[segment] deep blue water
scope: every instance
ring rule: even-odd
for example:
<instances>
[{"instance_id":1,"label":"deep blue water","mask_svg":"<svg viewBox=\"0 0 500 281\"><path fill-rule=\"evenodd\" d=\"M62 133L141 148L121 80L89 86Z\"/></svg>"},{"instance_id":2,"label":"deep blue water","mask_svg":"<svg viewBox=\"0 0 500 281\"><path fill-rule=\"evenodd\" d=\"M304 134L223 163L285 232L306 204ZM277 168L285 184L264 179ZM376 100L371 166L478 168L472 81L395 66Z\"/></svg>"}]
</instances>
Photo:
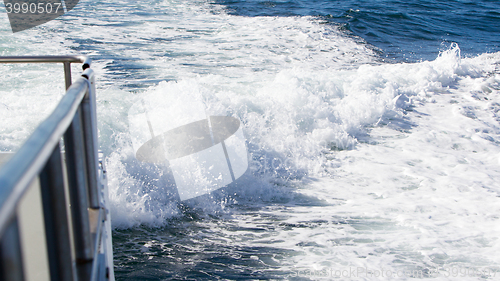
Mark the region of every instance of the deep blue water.
<instances>
[{"instance_id":1,"label":"deep blue water","mask_svg":"<svg viewBox=\"0 0 500 281\"><path fill-rule=\"evenodd\" d=\"M500 0L479 0L475 1L465 0L438 1L418 0L356 0L352 1L336 0L295 0L291 1L229 0L217 0L213 3L225 5L229 14L244 16L316 16L324 20L328 24L338 25L342 29L354 35L362 38L381 52L381 56L389 60L406 61L433 60L439 52L449 47L452 42L458 43L464 56L471 56L488 52L495 52L500 50Z\"/></svg>"}]
</instances>

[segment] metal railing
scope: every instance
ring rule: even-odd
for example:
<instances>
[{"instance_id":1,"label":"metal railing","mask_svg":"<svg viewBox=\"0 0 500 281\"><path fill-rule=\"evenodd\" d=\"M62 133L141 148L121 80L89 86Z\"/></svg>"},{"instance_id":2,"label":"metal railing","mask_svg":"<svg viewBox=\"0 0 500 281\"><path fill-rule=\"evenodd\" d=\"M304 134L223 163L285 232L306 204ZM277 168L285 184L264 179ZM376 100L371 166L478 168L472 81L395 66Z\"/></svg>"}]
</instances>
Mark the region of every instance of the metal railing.
<instances>
[{"instance_id":1,"label":"metal railing","mask_svg":"<svg viewBox=\"0 0 500 281\"><path fill-rule=\"evenodd\" d=\"M50 280L105 280L114 278L112 264L103 269L103 241L102 233L105 229L104 222L108 219L108 235L110 240L109 218L103 196L103 190L107 191L104 180L105 172L99 161L97 148L96 97L94 73L90 68L90 60L84 57L70 56L46 56L42 57L0 57L0 63L63 63L64 67L67 92L49 117L40 124L22 146L0 170L0 280L25 280L18 221L17 206L33 181L38 178L41 192ZM72 85L70 63L82 63L84 72ZM64 139L64 154L61 148L61 139ZM69 203L66 199L67 190L69 194ZM97 217L96 221L91 221L93 217Z\"/></svg>"},{"instance_id":2,"label":"metal railing","mask_svg":"<svg viewBox=\"0 0 500 281\"><path fill-rule=\"evenodd\" d=\"M84 56L5 56L0 58L0 63L63 63L64 68L65 84L67 90L72 84L71 77L71 63L83 63L82 68L84 70L90 67L91 60Z\"/></svg>"}]
</instances>

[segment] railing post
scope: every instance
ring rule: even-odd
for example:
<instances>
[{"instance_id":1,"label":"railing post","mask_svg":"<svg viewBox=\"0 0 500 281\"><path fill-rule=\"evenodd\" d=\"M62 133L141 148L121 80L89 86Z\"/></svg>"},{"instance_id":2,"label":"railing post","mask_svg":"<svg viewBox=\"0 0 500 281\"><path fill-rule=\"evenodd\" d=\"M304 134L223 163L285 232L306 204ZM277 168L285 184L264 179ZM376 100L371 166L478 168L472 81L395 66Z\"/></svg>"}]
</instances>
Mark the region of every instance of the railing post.
<instances>
[{"instance_id":1,"label":"railing post","mask_svg":"<svg viewBox=\"0 0 500 281\"><path fill-rule=\"evenodd\" d=\"M67 205L66 199L60 145L57 145L49 159L40 174L40 183L44 214L45 228L51 281L65 280L75 280L71 252Z\"/></svg>"},{"instance_id":2,"label":"railing post","mask_svg":"<svg viewBox=\"0 0 500 281\"><path fill-rule=\"evenodd\" d=\"M85 152L85 148L84 129L82 125L81 106L75 114L73 121L64 135L64 139L66 151L66 160L71 206L73 233L75 249L75 256L77 264L77 270L78 280L89 280L89 275L90 271L88 267L92 265L89 263L93 258L93 245L90 230L88 207L88 195L87 168Z\"/></svg>"},{"instance_id":3,"label":"railing post","mask_svg":"<svg viewBox=\"0 0 500 281\"><path fill-rule=\"evenodd\" d=\"M5 231L0 241L0 279L7 281L24 281L23 264L21 250L19 230L17 215L11 221Z\"/></svg>"},{"instance_id":4,"label":"railing post","mask_svg":"<svg viewBox=\"0 0 500 281\"><path fill-rule=\"evenodd\" d=\"M97 209L99 207L98 168L98 163L97 136L96 103L94 76L92 70L87 69L82 76L86 78L89 82L89 87L81 105L83 118L82 120L84 129L86 156L87 170L89 178L88 185L89 183L89 207Z\"/></svg>"},{"instance_id":5,"label":"railing post","mask_svg":"<svg viewBox=\"0 0 500 281\"><path fill-rule=\"evenodd\" d=\"M72 83L71 70L71 63L69 62L63 62L64 67L64 71L65 81L66 90L70 87Z\"/></svg>"}]
</instances>

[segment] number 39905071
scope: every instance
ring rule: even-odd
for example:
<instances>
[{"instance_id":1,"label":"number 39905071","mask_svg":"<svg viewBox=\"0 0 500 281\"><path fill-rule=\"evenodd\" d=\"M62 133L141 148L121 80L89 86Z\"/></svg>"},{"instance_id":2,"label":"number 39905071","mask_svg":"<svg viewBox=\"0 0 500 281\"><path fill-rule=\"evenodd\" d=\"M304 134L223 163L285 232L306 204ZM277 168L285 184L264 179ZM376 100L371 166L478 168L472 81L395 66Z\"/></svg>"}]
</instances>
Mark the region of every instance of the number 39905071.
<instances>
[{"instance_id":1,"label":"number 39905071","mask_svg":"<svg viewBox=\"0 0 500 281\"><path fill-rule=\"evenodd\" d=\"M45 13L58 13L58 12L61 7L61 3L29 3L31 4L25 3L13 3L15 4L10 3L6 3L5 6L7 13L25 13L23 14L29 13L33 14L38 13L38 14Z\"/></svg>"}]
</instances>

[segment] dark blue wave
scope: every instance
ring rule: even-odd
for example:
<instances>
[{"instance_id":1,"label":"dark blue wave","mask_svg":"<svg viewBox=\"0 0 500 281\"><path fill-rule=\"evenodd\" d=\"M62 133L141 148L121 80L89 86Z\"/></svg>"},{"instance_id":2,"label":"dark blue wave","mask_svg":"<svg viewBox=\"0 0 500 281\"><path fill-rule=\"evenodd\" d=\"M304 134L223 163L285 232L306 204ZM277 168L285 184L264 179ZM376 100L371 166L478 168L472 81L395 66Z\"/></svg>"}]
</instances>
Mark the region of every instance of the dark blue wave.
<instances>
[{"instance_id":1,"label":"dark blue wave","mask_svg":"<svg viewBox=\"0 0 500 281\"><path fill-rule=\"evenodd\" d=\"M351 1L337 0L295 0L285 1L237 0L214 0L216 4L224 5L229 14L243 16L314 16L322 19L326 23L338 26L350 35L361 37L368 43L381 50L385 58L400 61L433 60L441 50L448 48L451 42L459 43L463 55L472 56L483 53L500 51L500 0L460 0L440 1L418 0L355 0Z\"/></svg>"}]
</instances>

